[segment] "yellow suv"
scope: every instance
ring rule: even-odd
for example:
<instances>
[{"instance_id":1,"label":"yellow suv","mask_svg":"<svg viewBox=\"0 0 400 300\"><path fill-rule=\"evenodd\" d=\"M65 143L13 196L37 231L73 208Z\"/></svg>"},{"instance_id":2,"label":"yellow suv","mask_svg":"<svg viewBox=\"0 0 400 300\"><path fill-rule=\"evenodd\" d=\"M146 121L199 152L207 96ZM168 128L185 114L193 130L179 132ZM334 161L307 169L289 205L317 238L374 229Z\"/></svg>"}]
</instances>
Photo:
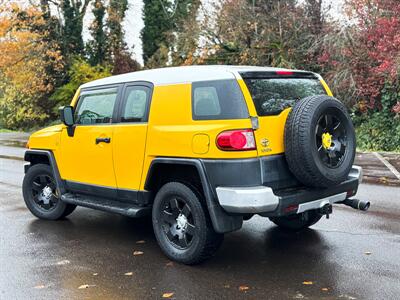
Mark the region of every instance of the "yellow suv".
<instances>
[{"instance_id":1,"label":"yellow suv","mask_svg":"<svg viewBox=\"0 0 400 300\"><path fill-rule=\"evenodd\" d=\"M78 205L132 217L151 215L155 236L163 252L171 259L188 264L195 264L213 255L222 242L224 233L240 229L244 221L257 214L266 217L284 229L299 230L314 225L323 215L330 216L333 203L341 203L366 211L370 204L353 198L362 179L361 168L353 165L355 153L355 134L350 118L343 104L334 98L325 82L318 74L303 71L247 66L189 66L149 70L109 77L82 85L69 106L60 109L62 124L41 130L31 135L25 157L26 162L23 194L27 207L38 218L54 220L68 216Z\"/></svg>"}]
</instances>

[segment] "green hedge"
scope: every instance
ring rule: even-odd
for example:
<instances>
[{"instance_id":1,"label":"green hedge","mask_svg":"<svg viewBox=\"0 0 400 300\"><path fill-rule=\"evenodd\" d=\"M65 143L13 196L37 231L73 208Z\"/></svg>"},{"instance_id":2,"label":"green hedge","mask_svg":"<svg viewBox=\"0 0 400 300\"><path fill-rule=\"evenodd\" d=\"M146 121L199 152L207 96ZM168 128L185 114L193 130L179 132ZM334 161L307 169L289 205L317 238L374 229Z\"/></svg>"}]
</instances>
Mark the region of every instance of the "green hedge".
<instances>
[{"instance_id":1,"label":"green hedge","mask_svg":"<svg viewBox=\"0 0 400 300\"><path fill-rule=\"evenodd\" d=\"M379 110L369 111L362 114L353 114L353 120L355 124L357 136L357 145L360 150L377 151L391 151L400 152L400 116L395 114L392 110L393 107L400 98L400 92L397 86L386 85L382 92L381 100L382 106Z\"/></svg>"}]
</instances>

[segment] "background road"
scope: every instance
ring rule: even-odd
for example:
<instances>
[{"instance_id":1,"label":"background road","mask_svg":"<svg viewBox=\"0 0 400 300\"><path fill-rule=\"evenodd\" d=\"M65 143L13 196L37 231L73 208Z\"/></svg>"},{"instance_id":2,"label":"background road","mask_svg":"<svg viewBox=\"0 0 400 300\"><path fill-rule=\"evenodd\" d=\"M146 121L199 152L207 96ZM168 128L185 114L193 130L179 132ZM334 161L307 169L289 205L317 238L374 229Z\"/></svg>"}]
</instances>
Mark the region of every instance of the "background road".
<instances>
[{"instance_id":1,"label":"background road","mask_svg":"<svg viewBox=\"0 0 400 300\"><path fill-rule=\"evenodd\" d=\"M215 257L199 266L190 267L170 262L161 252L157 245L148 219L132 219L79 207L68 219L55 222L39 220L32 216L25 207L21 194L21 185L23 174L23 160L0 159L0 299L40 299L46 297L52 299L71 299L128 298L132 299L161 298L164 293L173 293L172 299L207 299L212 298L237 299L398 299L400 294L400 188L393 186L362 184L359 191L359 198L372 201L372 207L366 214L347 207L336 206L329 220L323 219L309 230L294 234L283 232L266 219L255 217L244 223L242 230L226 235L224 244ZM133 255L134 251L142 251L141 255Z\"/></svg>"}]
</instances>

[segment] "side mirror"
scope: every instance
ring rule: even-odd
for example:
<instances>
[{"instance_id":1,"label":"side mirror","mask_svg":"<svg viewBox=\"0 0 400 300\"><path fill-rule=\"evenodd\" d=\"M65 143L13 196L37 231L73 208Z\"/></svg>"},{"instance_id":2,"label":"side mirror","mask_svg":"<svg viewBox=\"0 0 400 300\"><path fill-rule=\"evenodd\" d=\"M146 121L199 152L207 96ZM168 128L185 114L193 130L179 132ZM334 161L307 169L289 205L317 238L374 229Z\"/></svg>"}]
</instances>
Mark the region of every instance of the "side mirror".
<instances>
[{"instance_id":1,"label":"side mirror","mask_svg":"<svg viewBox=\"0 0 400 300\"><path fill-rule=\"evenodd\" d=\"M71 106L64 106L59 109L60 113L60 117L62 122L67 126L69 127L73 125L74 124L74 120L73 107Z\"/></svg>"}]
</instances>

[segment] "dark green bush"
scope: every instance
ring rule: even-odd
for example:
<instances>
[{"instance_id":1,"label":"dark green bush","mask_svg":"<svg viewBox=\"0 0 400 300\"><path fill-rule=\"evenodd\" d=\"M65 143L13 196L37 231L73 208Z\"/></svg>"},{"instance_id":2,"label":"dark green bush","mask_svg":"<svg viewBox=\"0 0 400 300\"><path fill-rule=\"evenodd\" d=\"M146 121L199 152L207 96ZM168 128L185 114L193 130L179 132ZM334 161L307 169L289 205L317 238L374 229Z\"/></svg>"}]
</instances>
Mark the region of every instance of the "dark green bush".
<instances>
[{"instance_id":1,"label":"dark green bush","mask_svg":"<svg viewBox=\"0 0 400 300\"><path fill-rule=\"evenodd\" d=\"M400 97L400 92L397 87L394 87L386 85L382 92L382 98L381 100L382 106L380 110L370 111L362 115L353 114L353 120L355 124L357 136L357 145L360 150L381 151L393 151L400 152L400 117L393 112L392 109Z\"/></svg>"}]
</instances>

